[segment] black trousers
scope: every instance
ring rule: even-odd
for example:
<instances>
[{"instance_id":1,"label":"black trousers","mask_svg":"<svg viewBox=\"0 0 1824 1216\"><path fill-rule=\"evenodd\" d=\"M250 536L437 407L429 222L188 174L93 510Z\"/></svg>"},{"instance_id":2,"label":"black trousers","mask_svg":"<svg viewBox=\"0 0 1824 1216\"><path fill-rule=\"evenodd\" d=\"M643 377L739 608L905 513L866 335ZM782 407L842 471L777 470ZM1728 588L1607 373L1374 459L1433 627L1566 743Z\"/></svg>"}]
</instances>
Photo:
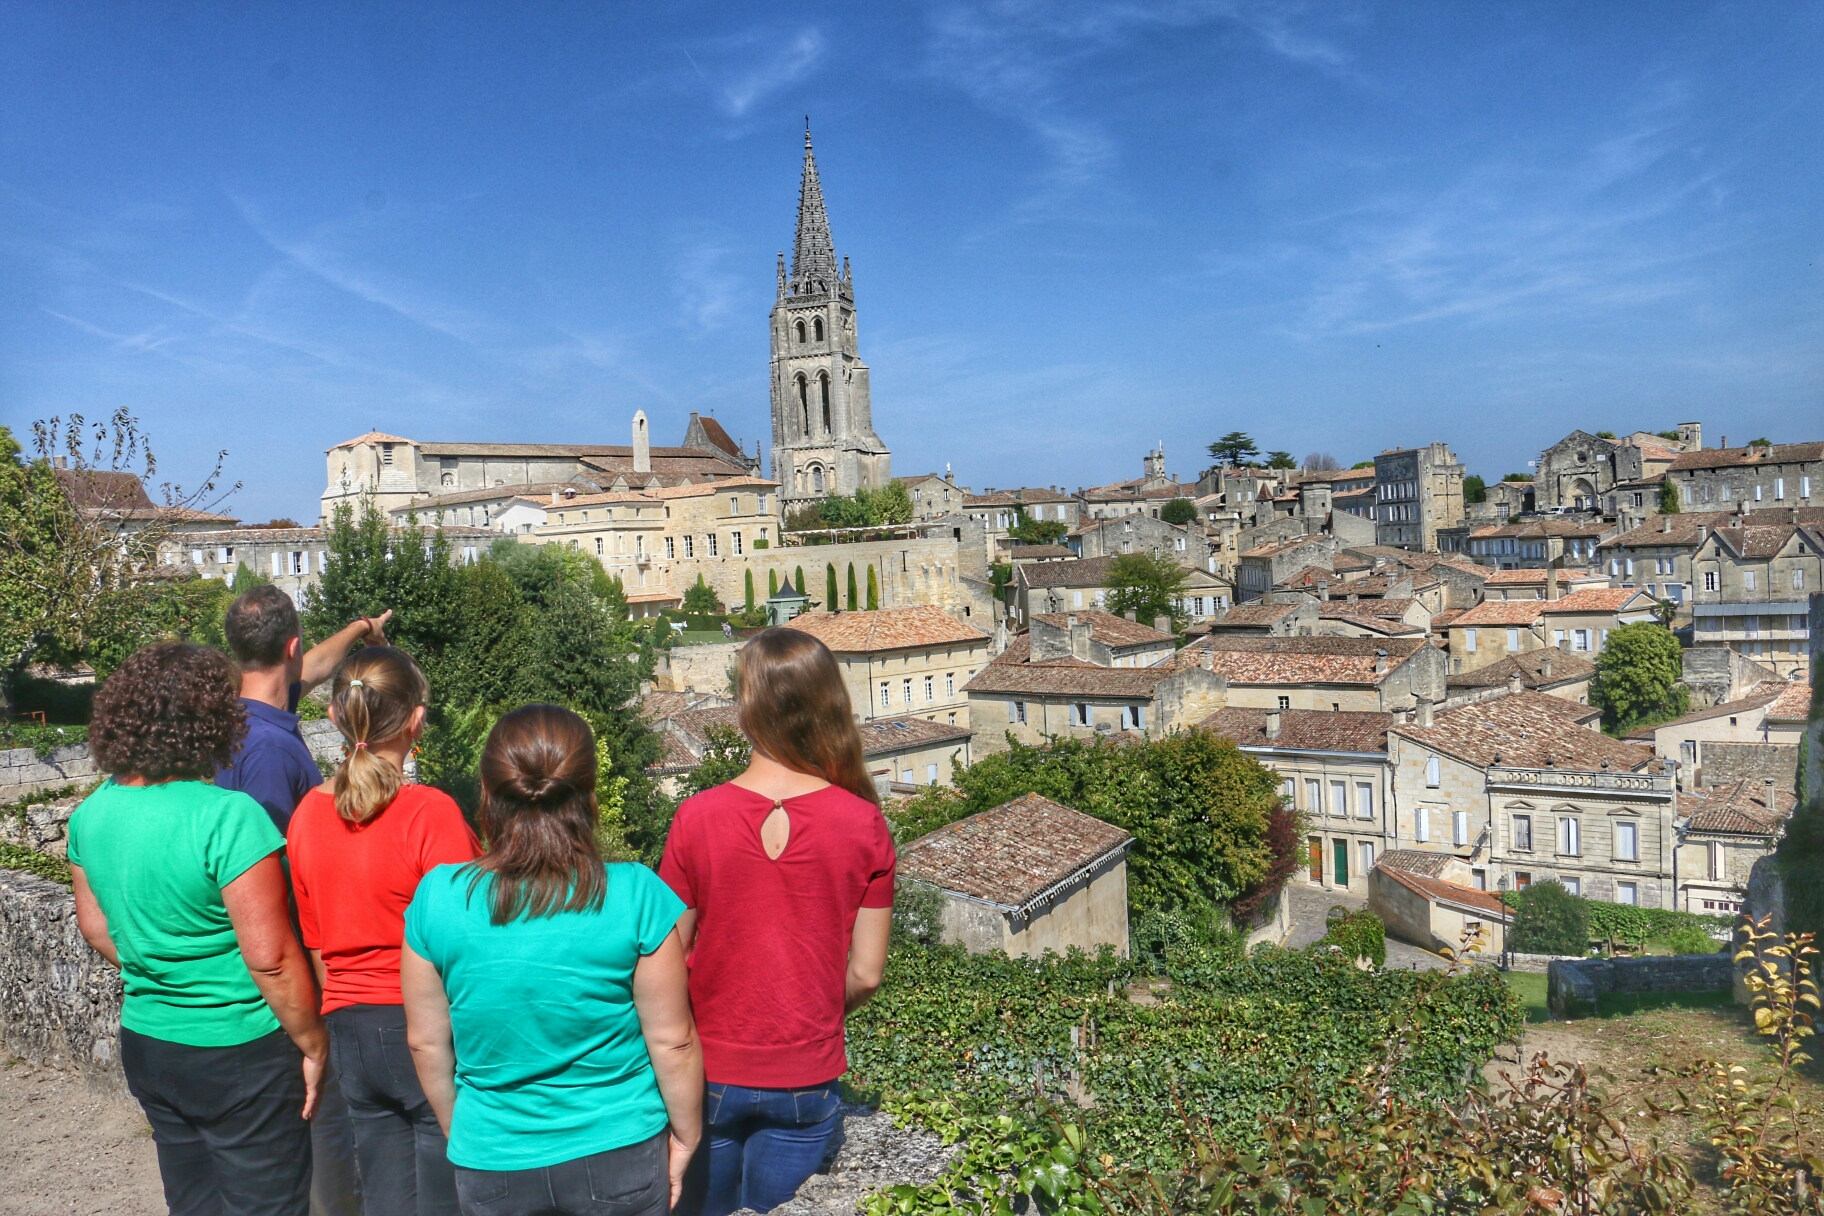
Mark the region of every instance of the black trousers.
<instances>
[{"instance_id":1,"label":"black trousers","mask_svg":"<svg viewBox=\"0 0 1824 1216\"><path fill-rule=\"evenodd\" d=\"M446 1156L447 1142L420 1085L406 1040L406 1023L402 1005L355 1005L334 1010L326 1016L359 1166L362 1211L367 1216L456 1216L458 1209L454 1172Z\"/></svg>"},{"instance_id":2,"label":"black trousers","mask_svg":"<svg viewBox=\"0 0 1824 1216\"><path fill-rule=\"evenodd\" d=\"M311 1179L311 1125L302 1118L305 1095L301 1053L281 1029L236 1047L188 1047L121 1029L121 1056L130 1091L140 1103L152 1128L166 1200L171 1216L308 1216Z\"/></svg>"},{"instance_id":3,"label":"black trousers","mask_svg":"<svg viewBox=\"0 0 1824 1216\"><path fill-rule=\"evenodd\" d=\"M462 1216L664 1216L669 1207L668 1133L662 1132L647 1141L543 1168L512 1171L487 1171L456 1168L456 1180Z\"/></svg>"}]
</instances>

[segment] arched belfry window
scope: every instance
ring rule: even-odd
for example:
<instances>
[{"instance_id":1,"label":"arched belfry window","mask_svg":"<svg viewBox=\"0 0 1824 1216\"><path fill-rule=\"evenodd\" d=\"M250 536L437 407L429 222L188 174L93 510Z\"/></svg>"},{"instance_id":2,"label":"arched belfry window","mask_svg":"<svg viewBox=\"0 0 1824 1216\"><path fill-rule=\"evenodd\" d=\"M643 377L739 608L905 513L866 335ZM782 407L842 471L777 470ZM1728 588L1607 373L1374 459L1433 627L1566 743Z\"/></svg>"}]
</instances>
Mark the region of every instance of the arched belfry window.
<instances>
[{"instance_id":1,"label":"arched belfry window","mask_svg":"<svg viewBox=\"0 0 1824 1216\"><path fill-rule=\"evenodd\" d=\"M811 471L812 477L813 492L820 495L824 492L824 480L823 471L820 466L813 466Z\"/></svg>"},{"instance_id":2,"label":"arched belfry window","mask_svg":"<svg viewBox=\"0 0 1824 1216\"><path fill-rule=\"evenodd\" d=\"M830 379L827 372L819 375L823 428L826 434L830 432L831 425Z\"/></svg>"},{"instance_id":3,"label":"arched belfry window","mask_svg":"<svg viewBox=\"0 0 1824 1216\"><path fill-rule=\"evenodd\" d=\"M817 342L822 342L824 339L824 323L821 317L814 318L814 337Z\"/></svg>"},{"instance_id":4,"label":"arched belfry window","mask_svg":"<svg viewBox=\"0 0 1824 1216\"><path fill-rule=\"evenodd\" d=\"M795 329L796 341L801 344L806 341L806 328L804 322L801 320L795 323Z\"/></svg>"},{"instance_id":5,"label":"arched belfry window","mask_svg":"<svg viewBox=\"0 0 1824 1216\"><path fill-rule=\"evenodd\" d=\"M802 434L809 436L811 429L810 412L808 398L808 387L806 378L801 374L795 378L796 386L801 408L802 424Z\"/></svg>"}]
</instances>

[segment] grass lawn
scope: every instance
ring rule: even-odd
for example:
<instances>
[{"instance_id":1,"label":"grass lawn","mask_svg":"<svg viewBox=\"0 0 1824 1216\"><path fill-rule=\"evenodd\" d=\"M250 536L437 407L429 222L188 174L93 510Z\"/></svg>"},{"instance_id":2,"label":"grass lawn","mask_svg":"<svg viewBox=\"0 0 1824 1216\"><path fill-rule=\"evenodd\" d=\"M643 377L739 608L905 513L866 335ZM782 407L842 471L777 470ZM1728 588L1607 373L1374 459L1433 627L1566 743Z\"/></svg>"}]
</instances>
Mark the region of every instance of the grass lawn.
<instances>
[{"instance_id":1,"label":"grass lawn","mask_svg":"<svg viewBox=\"0 0 1824 1216\"><path fill-rule=\"evenodd\" d=\"M1522 1001L1526 1011L1526 1019L1530 1024L1549 1021L1547 1002L1547 976L1543 973L1510 971L1504 976L1508 985Z\"/></svg>"},{"instance_id":2,"label":"grass lawn","mask_svg":"<svg viewBox=\"0 0 1824 1216\"><path fill-rule=\"evenodd\" d=\"M1720 1008L1733 1005L1733 994L1728 991L1707 991L1633 994L1617 993L1602 994L1598 999L1598 1018L1620 1017L1657 1009L1685 1008L1690 1009ZM1510 971L1504 976L1508 985L1520 998L1526 1010L1526 1018L1529 1023L1541 1023L1549 1020L1547 1001L1547 974Z\"/></svg>"}]
</instances>

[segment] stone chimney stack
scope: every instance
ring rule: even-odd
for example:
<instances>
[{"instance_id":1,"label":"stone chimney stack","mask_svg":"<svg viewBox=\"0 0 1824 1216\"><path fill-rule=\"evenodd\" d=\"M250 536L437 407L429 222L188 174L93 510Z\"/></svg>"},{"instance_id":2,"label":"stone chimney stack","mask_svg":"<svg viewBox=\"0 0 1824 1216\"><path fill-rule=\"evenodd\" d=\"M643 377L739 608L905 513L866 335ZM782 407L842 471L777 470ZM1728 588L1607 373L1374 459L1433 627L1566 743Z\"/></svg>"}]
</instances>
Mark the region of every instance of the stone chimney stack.
<instances>
[{"instance_id":1,"label":"stone chimney stack","mask_svg":"<svg viewBox=\"0 0 1824 1216\"><path fill-rule=\"evenodd\" d=\"M1091 661L1091 628L1088 622L1079 622L1073 615L1069 620L1070 645L1071 657L1084 661Z\"/></svg>"},{"instance_id":2,"label":"stone chimney stack","mask_svg":"<svg viewBox=\"0 0 1824 1216\"><path fill-rule=\"evenodd\" d=\"M1130 609L1123 614L1126 620L1137 623L1137 610Z\"/></svg>"},{"instance_id":3,"label":"stone chimney stack","mask_svg":"<svg viewBox=\"0 0 1824 1216\"><path fill-rule=\"evenodd\" d=\"M1550 602L1559 598L1558 568L1558 558L1549 559L1546 570L1545 591L1545 599Z\"/></svg>"},{"instance_id":4,"label":"stone chimney stack","mask_svg":"<svg viewBox=\"0 0 1824 1216\"><path fill-rule=\"evenodd\" d=\"M1519 671L1511 672L1507 683L1507 691L1511 694L1517 694L1523 691L1523 681Z\"/></svg>"},{"instance_id":5,"label":"stone chimney stack","mask_svg":"<svg viewBox=\"0 0 1824 1216\"><path fill-rule=\"evenodd\" d=\"M1775 795L1776 781L1767 777L1764 781L1764 804L1770 813L1776 809Z\"/></svg>"},{"instance_id":6,"label":"stone chimney stack","mask_svg":"<svg viewBox=\"0 0 1824 1216\"><path fill-rule=\"evenodd\" d=\"M1549 681L1552 677L1552 653L1548 648L1542 656L1540 667L1540 676L1542 681Z\"/></svg>"},{"instance_id":7,"label":"stone chimney stack","mask_svg":"<svg viewBox=\"0 0 1824 1216\"><path fill-rule=\"evenodd\" d=\"M1433 709L1432 702L1428 699L1421 697L1417 699L1416 725L1422 728L1430 728L1433 724Z\"/></svg>"},{"instance_id":8,"label":"stone chimney stack","mask_svg":"<svg viewBox=\"0 0 1824 1216\"><path fill-rule=\"evenodd\" d=\"M650 474L651 468L648 421L643 411L636 411L632 423L633 472Z\"/></svg>"},{"instance_id":9,"label":"stone chimney stack","mask_svg":"<svg viewBox=\"0 0 1824 1216\"><path fill-rule=\"evenodd\" d=\"M1281 714L1279 710L1275 709L1267 711L1265 718L1265 735L1268 740L1276 739L1281 730Z\"/></svg>"},{"instance_id":10,"label":"stone chimney stack","mask_svg":"<svg viewBox=\"0 0 1824 1216\"><path fill-rule=\"evenodd\" d=\"M1154 618L1154 628L1157 632L1169 634L1173 632L1172 625L1172 618L1168 615L1159 615Z\"/></svg>"},{"instance_id":11,"label":"stone chimney stack","mask_svg":"<svg viewBox=\"0 0 1824 1216\"><path fill-rule=\"evenodd\" d=\"M1214 652L1212 648L1206 647L1199 654L1199 664L1205 671L1213 671L1213 665Z\"/></svg>"},{"instance_id":12,"label":"stone chimney stack","mask_svg":"<svg viewBox=\"0 0 1824 1216\"><path fill-rule=\"evenodd\" d=\"M1388 670L1388 656L1386 650L1377 650L1375 659L1374 670L1375 674L1380 675L1384 675Z\"/></svg>"}]
</instances>

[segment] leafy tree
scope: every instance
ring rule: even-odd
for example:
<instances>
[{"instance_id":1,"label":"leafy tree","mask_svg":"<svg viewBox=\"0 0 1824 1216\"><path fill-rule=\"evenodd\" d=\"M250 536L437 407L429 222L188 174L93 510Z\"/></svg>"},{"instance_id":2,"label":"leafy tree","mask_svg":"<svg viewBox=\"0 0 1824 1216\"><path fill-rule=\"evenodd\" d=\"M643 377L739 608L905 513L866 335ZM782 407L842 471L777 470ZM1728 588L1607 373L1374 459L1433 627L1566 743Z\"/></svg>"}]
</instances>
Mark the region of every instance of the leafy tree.
<instances>
[{"instance_id":1,"label":"leafy tree","mask_svg":"<svg viewBox=\"0 0 1824 1216\"><path fill-rule=\"evenodd\" d=\"M1159 615L1173 618L1175 630L1181 628L1182 612L1180 604L1191 573L1165 554L1138 553L1117 555L1110 563L1105 578L1107 611L1119 615L1132 611L1140 622L1149 624Z\"/></svg>"},{"instance_id":2,"label":"leafy tree","mask_svg":"<svg viewBox=\"0 0 1824 1216\"><path fill-rule=\"evenodd\" d=\"M686 590L682 606L685 613L701 615L712 615L718 613L720 606L713 589L707 585L703 574L699 573L695 583Z\"/></svg>"},{"instance_id":3,"label":"leafy tree","mask_svg":"<svg viewBox=\"0 0 1824 1216\"><path fill-rule=\"evenodd\" d=\"M894 481L877 489L859 489L852 495L832 495L795 512L786 519L785 530L796 531L897 525L911 522L914 507L903 483Z\"/></svg>"},{"instance_id":4,"label":"leafy tree","mask_svg":"<svg viewBox=\"0 0 1824 1216\"><path fill-rule=\"evenodd\" d=\"M1251 463L1259 454L1259 448L1248 434L1233 430L1208 446L1208 452L1219 466L1236 467Z\"/></svg>"},{"instance_id":5,"label":"leafy tree","mask_svg":"<svg viewBox=\"0 0 1824 1216\"><path fill-rule=\"evenodd\" d=\"M1600 430L1595 433L1597 438L1612 440L1618 438L1614 432L1606 430Z\"/></svg>"},{"instance_id":6,"label":"leafy tree","mask_svg":"<svg viewBox=\"0 0 1824 1216\"><path fill-rule=\"evenodd\" d=\"M833 563L826 563L826 605L829 611L836 611L839 606L837 576L835 567Z\"/></svg>"},{"instance_id":7,"label":"leafy tree","mask_svg":"<svg viewBox=\"0 0 1824 1216\"><path fill-rule=\"evenodd\" d=\"M1747 446L1754 447L1760 447L1771 446L1771 440L1765 437L1760 437L1749 441Z\"/></svg>"},{"instance_id":8,"label":"leafy tree","mask_svg":"<svg viewBox=\"0 0 1824 1216\"><path fill-rule=\"evenodd\" d=\"M1624 733L1645 723L1678 717L1689 710L1689 690L1679 683L1682 677L1682 652L1676 637L1659 622L1643 621L1612 629L1602 652L1596 659L1596 675L1591 687L1591 701L1603 709L1605 727L1613 733Z\"/></svg>"},{"instance_id":9,"label":"leafy tree","mask_svg":"<svg viewBox=\"0 0 1824 1216\"><path fill-rule=\"evenodd\" d=\"M1106 740L1054 739L1037 748L1010 739L1009 750L954 769L954 786L930 786L891 816L896 838L903 842L1031 791L1129 830L1136 838L1128 863L1130 905L1136 914L1175 910L1195 919L1261 886L1276 870L1269 830L1272 813L1279 804L1279 782L1274 773L1227 741L1205 731L1193 730L1142 743L1119 745Z\"/></svg>"},{"instance_id":10,"label":"leafy tree","mask_svg":"<svg viewBox=\"0 0 1824 1216\"><path fill-rule=\"evenodd\" d=\"M726 726L711 726L707 730L708 745L698 764L683 778L682 787L687 797L726 783L746 769L751 759L751 744L739 730Z\"/></svg>"},{"instance_id":11,"label":"leafy tree","mask_svg":"<svg viewBox=\"0 0 1824 1216\"><path fill-rule=\"evenodd\" d=\"M1487 495L1485 480L1479 475L1472 475L1465 476L1463 484L1463 496L1466 504L1476 504L1485 502Z\"/></svg>"},{"instance_id":12,"label":"leafy tree","mask_svg":"<svg viewBox=\"0 0 1824 1216\"><path fill-rule=\"evenodd\" d=\"M744 590L745 594L744 603L745 612L750 615L754 613L756 604L754 580L752 569L748 568L744 573Z\"/></svg>"},{"instance_id":13,"label":"leafy tree","mask_svg":"<svg viewBox=\"0 0 1824 1216\"><path fill-rule=\"evenodd\" d=\"M1024 507L1016 508L1016 522L1009 532L1011 538L1027 544L1058 544L1069 531L1067 525L1061 520L1035 520L1026 515Z\"/></svg>"},{"instance_id":14,"label":"leafy tree","mask_svg":"<svg viewBox=\"0 0 1824 1216\"><path fill-rule=\"evenodd\" d=\"M1584 901L1554 879L1533 883L1523 890L1509 894L1504 898L1515 909L1509 935L1511 949L1524 953L1582 955L1588 952L1589 936Z\"/></svg>"},{"instance_id":15,"label":"leafy tree","mask_svg":"<svg viewBox=\"0 0 1824 1216\"><path fill-rule=\"evenodd\" d=\"M256 587L270 584L270 579L249 567L243 562L239 562L234 572L231 585L237 597Z\"/></svg>"},{"instance_id":16,"label":"leafy tree","mask_svg":"<svg viewBox=\"0 0 1824 1216\"><path fill-rule=\"evenodd\" d=\"M866 609L875 610L879 608L879 592L877 574L874 564L870 562L867 567L866 588Z\"/></svg>"},{"instance_id":17,"label":"leafy tree","mask_svg":"<svg viewBox=\"0 0 1824 1216\"><path fill-rule=\"evenodd\" d=\"M1298 467L1297 462L1290 452L1282 450L1275 450L1267 453L1267 467L1271 469L1293 469Z\"/></svg>"},{"instance_id":18,"label":"leafy tree","mask_svg":"<svg viewBox=\"0 0 1824 1216\"><path fill-rule=\"evenodd\" d=\"M1659 494L1659 512L1663 514L1676 514L1680 512L1681 506L1679 493L1677 485L1668 477L1661 484Z\"/></svg>"},{"instance_id":19,"label":"leafy tree","mask_svg":"<svg viewBox=\"0 0 1824 1216\"><path fill-rule=\"evenodd\" d=\"M1366 909L1351 910L1340 905L1331 908L1327 916L1325 936L1309 948L1315 951L1326 950L1333 946L1339 949L1347 960L1366 959L1378 967L1385 965L1385 927L1380 918Z\"/></svg>"},{"instance_id":20,"label":"leafy tree","mask_svg":"<svg viewBox=\"0 0 1824 1216\"><path fill-rule=\"evenodd\" d=\"M859 606L859 599L857 581L854 565L851 561L847 564L846 577L846 598L845 605L848 610L857 610Z\"/></svg>"},{"instance_id":21,"label":"leafy tree","mask_svg":"<svg viewBox=\"0 0 1824 1216\"><path fill-rule=\"evenodd\" d=\"M1533 473L1519 472L1505 474L1501 481L1505 482L1531 483L1534 479Z\"/></svg>"},{"instance_id":22,"label":"leafy tree","mask_svg":"<svg viewBox=\"0 0 1824 1216\"><path fill-rule=\"evenodd\" d=\"M1165 522L1177 525L1191 524L1197 517L1197 508L1191 499L1179 497L1170 500L1161 507L1159 518Z\"/></svg>"},{"instance_id":23,"label":"leafy tree","mask_svg":"<svg viewBox=\"0 0 1824 1216\"><path fill-rule=\"evenodd\" d=\"M1373 469L1376 463L1372 460L1359 461L1350 466L1351 470Z\"/></svg>"},{"instance_id":24,"label":"leafy tree","mask_svg":"<svg viewBox=\"0 0 1824 1216\"><path fill-rule=\"evenodd\" d=\"M1659 437L1672 441L1678 441L1682 439L1680 432L1675 429L1673 430L1661 431L1653 433Z\"/></svg>"}]
</instances>

